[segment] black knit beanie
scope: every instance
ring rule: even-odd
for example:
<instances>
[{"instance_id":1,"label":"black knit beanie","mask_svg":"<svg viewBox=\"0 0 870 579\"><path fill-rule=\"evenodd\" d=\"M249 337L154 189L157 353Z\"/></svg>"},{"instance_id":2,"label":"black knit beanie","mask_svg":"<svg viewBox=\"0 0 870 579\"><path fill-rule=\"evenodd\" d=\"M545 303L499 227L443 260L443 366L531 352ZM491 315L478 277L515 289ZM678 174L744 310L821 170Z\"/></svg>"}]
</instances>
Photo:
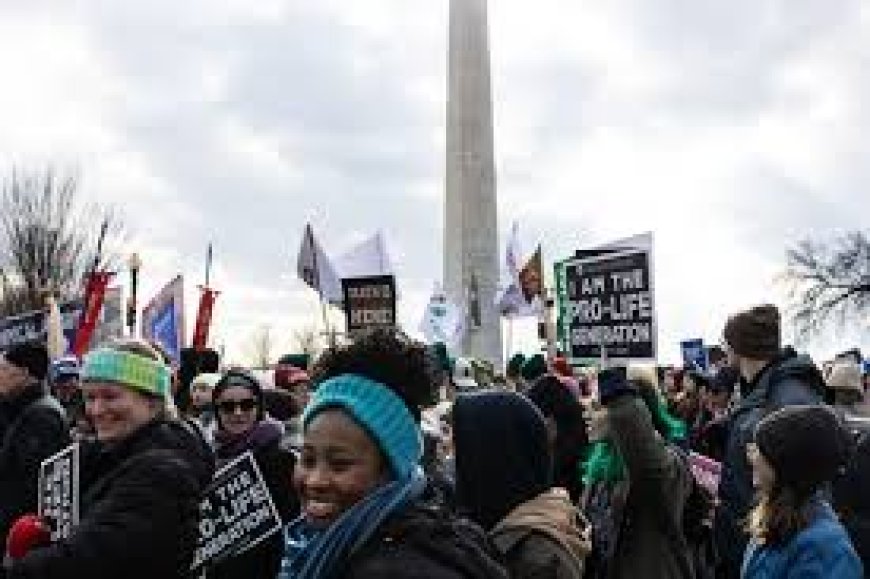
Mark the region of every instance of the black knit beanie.
<instances>
[{"instance_id":1,"label":"black knit beanie","mask_svg":"<svg viewBox=\"0 0 870 579\"><path fill-rule=\"evenodd\" d=\"M764 304L732 315L728 320L724 329L724 338L733 351L738 355L758 360L772 360L778 355L781 347L780 314L776 306L769 304Z\"/></svg>"},{"instance_id":2,"label":"black knit beanie","mask_svg":"<svg viewBox=\"0 0 870 579\"><path fill-rule=\"evenodd\" d=\"M819 405L815 406L789 406L772 413L758 424L755 434L755 441L760 451L775 470L777 484L795 490L802 499L810 496L821 484L834 478L840 468L848 461L850 446L848 436L835 413L829 407Z\"/></svg>"},{"instance_id":3,"label":"black knit beanie","mask_svg":"<svg viewBox=\"0 0 870 579\"><path fill-rule=\"evenodd\" d=\"M219 398L222 393L229 388L234 387L240 387L248 389L253 394L257 404L257 420L259 421L263 419L265 415L263 389L258 379L253 375L247 371L242 369L231 369L224 374L212 390L212 401L216 405ZM216 413L219 424L220 422L220 413Z\"/></svg>"},{"instance_id":4,"label":"black knit beanie","mask_svg":"<svg viewBox=\"0 0 870 579\"><path fill-rule=\"evenodd\" d=\"M37 380L44 380L47 374L49 363L49 359L46 348L40 344L19 344L12 347L2 355L7 362L19 368L26 370L31 377Z\"/></svg>"}]
</instances>

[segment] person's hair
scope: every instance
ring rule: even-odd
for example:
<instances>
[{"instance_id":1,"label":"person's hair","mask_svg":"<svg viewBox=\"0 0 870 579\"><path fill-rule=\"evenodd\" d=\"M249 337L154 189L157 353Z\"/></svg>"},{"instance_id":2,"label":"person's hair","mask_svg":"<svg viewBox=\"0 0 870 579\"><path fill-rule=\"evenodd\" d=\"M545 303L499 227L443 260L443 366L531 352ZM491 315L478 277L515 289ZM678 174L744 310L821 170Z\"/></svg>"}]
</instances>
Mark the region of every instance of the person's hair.
<instances>
[{"instance_id":1,"label":"person's hair","mask_svg":"<svg viewBox=\"0 0 870 579\"><path fill-rule=\"evenodd\" d=\"M711 364L715 365L727 358L727 355L725 351L722 347L717 345L714 345L709 348L708 353L708 359Z\"/></svg>"},{"instance_id":2,"label":"person's hair","mask_svg":"<svg viewBox=\"0 0 870 579\"><path fill-rule=\"evenodd\" d=\"M311 378L315 388L322 382L330 378L346 374L353 374L365 377L383 384L401 398L418 423L421 416L421 408L433 405L436 401L439 383L434 358L426 346L394 330L376 329L360 334L349 344L329 348L314 365Z\"/></svg>"},{"instance_id":3,"label":"person's hair","mask_svg":"<svg viewBox=\"0 0 870 579\"><path fill-rule=\"evenodd\" d=\"M165 356L156 348L151 343L132 338L121 338L108 343L104 347L120 352L124 352L136 355L150 360L168 365ZM136 392L147 399L155 407L158 417L169 419L173 419L178 418L179 413L170 396L166 399L156 397Z\"/></svg>"},{"instance_id":4,"label":"person's hair","mask_svg":"<svg viewBox=\"0 0 870 579\"><path fill-rule=\"evenodd\" d=\"M686 439L687 434L686 424L671 415L667 410L664 400L656 390L652 382L641 377L630 380L650 414L654 429L669 443L675 443ZM588 459L583 464L583 480L586 485L601 481L608 482L623 480L626 475L626 467L622 457L611 440L593 442Z\"/></svg>"},{"instance_id":5,"label":"person's hair","mask_svg":"<svg viewBox=\"0 0 870 579\"><path fill-rule=\"evenodd\" d=\"M107 347L116 351L131 353L157 362L166 363L162 355L149 343L140 340L124 338L126 339L120 339L114 342L110 343Z\"/></svg>"},{"instance_id":6,"label":"person's hair","mask_svg":"<svg viewBox=\"0 0 870 579\"><path fill-rule=\"evenodd\" d=\"M770 493L762 493L757 506L750 512L746 526L748 533L760 543L769 546L781 545L786 542L808 526L811 520L811 502L805 498L801 499L793 490L776 484Z\"/></svg>"}]
</instances>

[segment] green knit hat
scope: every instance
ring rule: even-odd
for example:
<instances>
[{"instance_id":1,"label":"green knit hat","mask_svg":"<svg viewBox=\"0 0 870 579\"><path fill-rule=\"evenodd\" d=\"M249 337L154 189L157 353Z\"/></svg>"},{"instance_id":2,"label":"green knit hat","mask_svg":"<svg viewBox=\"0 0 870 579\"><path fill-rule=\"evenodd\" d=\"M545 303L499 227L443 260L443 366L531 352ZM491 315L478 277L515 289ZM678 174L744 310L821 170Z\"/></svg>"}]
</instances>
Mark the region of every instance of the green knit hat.
<instances>
[{"instance_id":1,"label":"green knit hat","mask_svg":"<svg viewBox=\"0 0 870 579\"><path fill-rule=\"evenodd\" d=\"M131 352L121 351L110 348L101 348L93 351L85 357L82 372L82 381L86 383L91 382L110 382L120 384L144 394L167 399L171 394L171 374L168 366L162 363Z\"/></svg>"},{"instance_id":2,"label":"green knit hat","mask_svg":"<svg viewBox=\"0 0 870 579\"><path fill-rule=\"evenodd\" d=\"M293 366L302 370L309 371L310 355L302 353L304 354L288 354L281 357L278 362L280 364Z\"/></svg>"},{"instance_id":3,"label":"green knit hat","mask_svg":"<svg viewBox=\"0 0 870 579\"><path fill-rule=\"evenodd\" d=\"M506 377L512 378L520 376L523 365L526 361L526 357L521 353L516 353L508 362L506 368Z\"/></svg>"},{"instance_id":4,"label":"green knit hat","mask_svg":"<svg viewBox=\"0 0 870 579\"><path fill-rule=\"evenodd\" d=\"M520 373L523 378L527 381L532 381L546 374L548 370L545 358L542 354L536 354L524 361Z\"/></svg>"}]
</instances>

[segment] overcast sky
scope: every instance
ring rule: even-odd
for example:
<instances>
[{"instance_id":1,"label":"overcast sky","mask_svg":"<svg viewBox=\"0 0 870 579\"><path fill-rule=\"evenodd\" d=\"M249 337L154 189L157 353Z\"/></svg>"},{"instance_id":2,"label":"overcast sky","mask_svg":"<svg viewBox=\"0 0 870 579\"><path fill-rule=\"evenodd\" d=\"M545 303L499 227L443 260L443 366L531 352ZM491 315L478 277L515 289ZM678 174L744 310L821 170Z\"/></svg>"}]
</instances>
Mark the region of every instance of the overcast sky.
<instances>
[{"instance_id":1,"label":"overcast sky","mask_svg":"<svg viewBox=\"0 0 870 579\"><path fill-rule=\"evenodd\" d=\"M328 252L336 253L379 228L385 232L397 268L403 324L415 332L431 287L441 276L447 29L447 0L128 0L78 1L6 0L0 3L0 168L55 164L78 173L86 197L119 206L125 212L131 250L142 253L145 298L177 272L186 274L192 311L209 239L215 243L218 297L215 339L237 360L244 360L250 335L263 324L271 325L280 351L290 350L290 330L319 322L316 298L295 277L295 259L304 223L310 220ZM515 218L528 249L540 239L549 263L580 247L646 231L654 232L661 351L666 360L676 358L678 340L697 336L716 342L727 313L755 302L784 300L783 289L774 283L788 245L805 236L826 237L868 225L870 173L870 8L859 0L497 0L490 9L501 240ZM864 330L839 331L811 346L819 356L870 338ZM517 345L531 346L530 328L519 328Z\"/></svg>"}]
</instances>

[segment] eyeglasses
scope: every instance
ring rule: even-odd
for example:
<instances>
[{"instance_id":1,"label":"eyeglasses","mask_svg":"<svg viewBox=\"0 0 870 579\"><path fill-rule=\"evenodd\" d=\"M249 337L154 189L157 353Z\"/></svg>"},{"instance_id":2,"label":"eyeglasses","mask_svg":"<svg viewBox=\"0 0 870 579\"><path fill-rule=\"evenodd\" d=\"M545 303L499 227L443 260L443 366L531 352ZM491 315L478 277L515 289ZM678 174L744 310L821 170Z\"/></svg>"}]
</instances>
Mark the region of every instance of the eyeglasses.
<instances>
[{"instance_id":1,"label":"eyeglasses","mask_svg":"<svg viewBox=\"0 0 870 579\"><path fill-rule=\"evenodd\" d=\"M230 414L234 413L237 408L243 412L252 412L257 406L256 402L252 397L247 399L239 400L230 400L222 401L217 404L217 408L223 413Z\"/></svg>"}]
</instances>

